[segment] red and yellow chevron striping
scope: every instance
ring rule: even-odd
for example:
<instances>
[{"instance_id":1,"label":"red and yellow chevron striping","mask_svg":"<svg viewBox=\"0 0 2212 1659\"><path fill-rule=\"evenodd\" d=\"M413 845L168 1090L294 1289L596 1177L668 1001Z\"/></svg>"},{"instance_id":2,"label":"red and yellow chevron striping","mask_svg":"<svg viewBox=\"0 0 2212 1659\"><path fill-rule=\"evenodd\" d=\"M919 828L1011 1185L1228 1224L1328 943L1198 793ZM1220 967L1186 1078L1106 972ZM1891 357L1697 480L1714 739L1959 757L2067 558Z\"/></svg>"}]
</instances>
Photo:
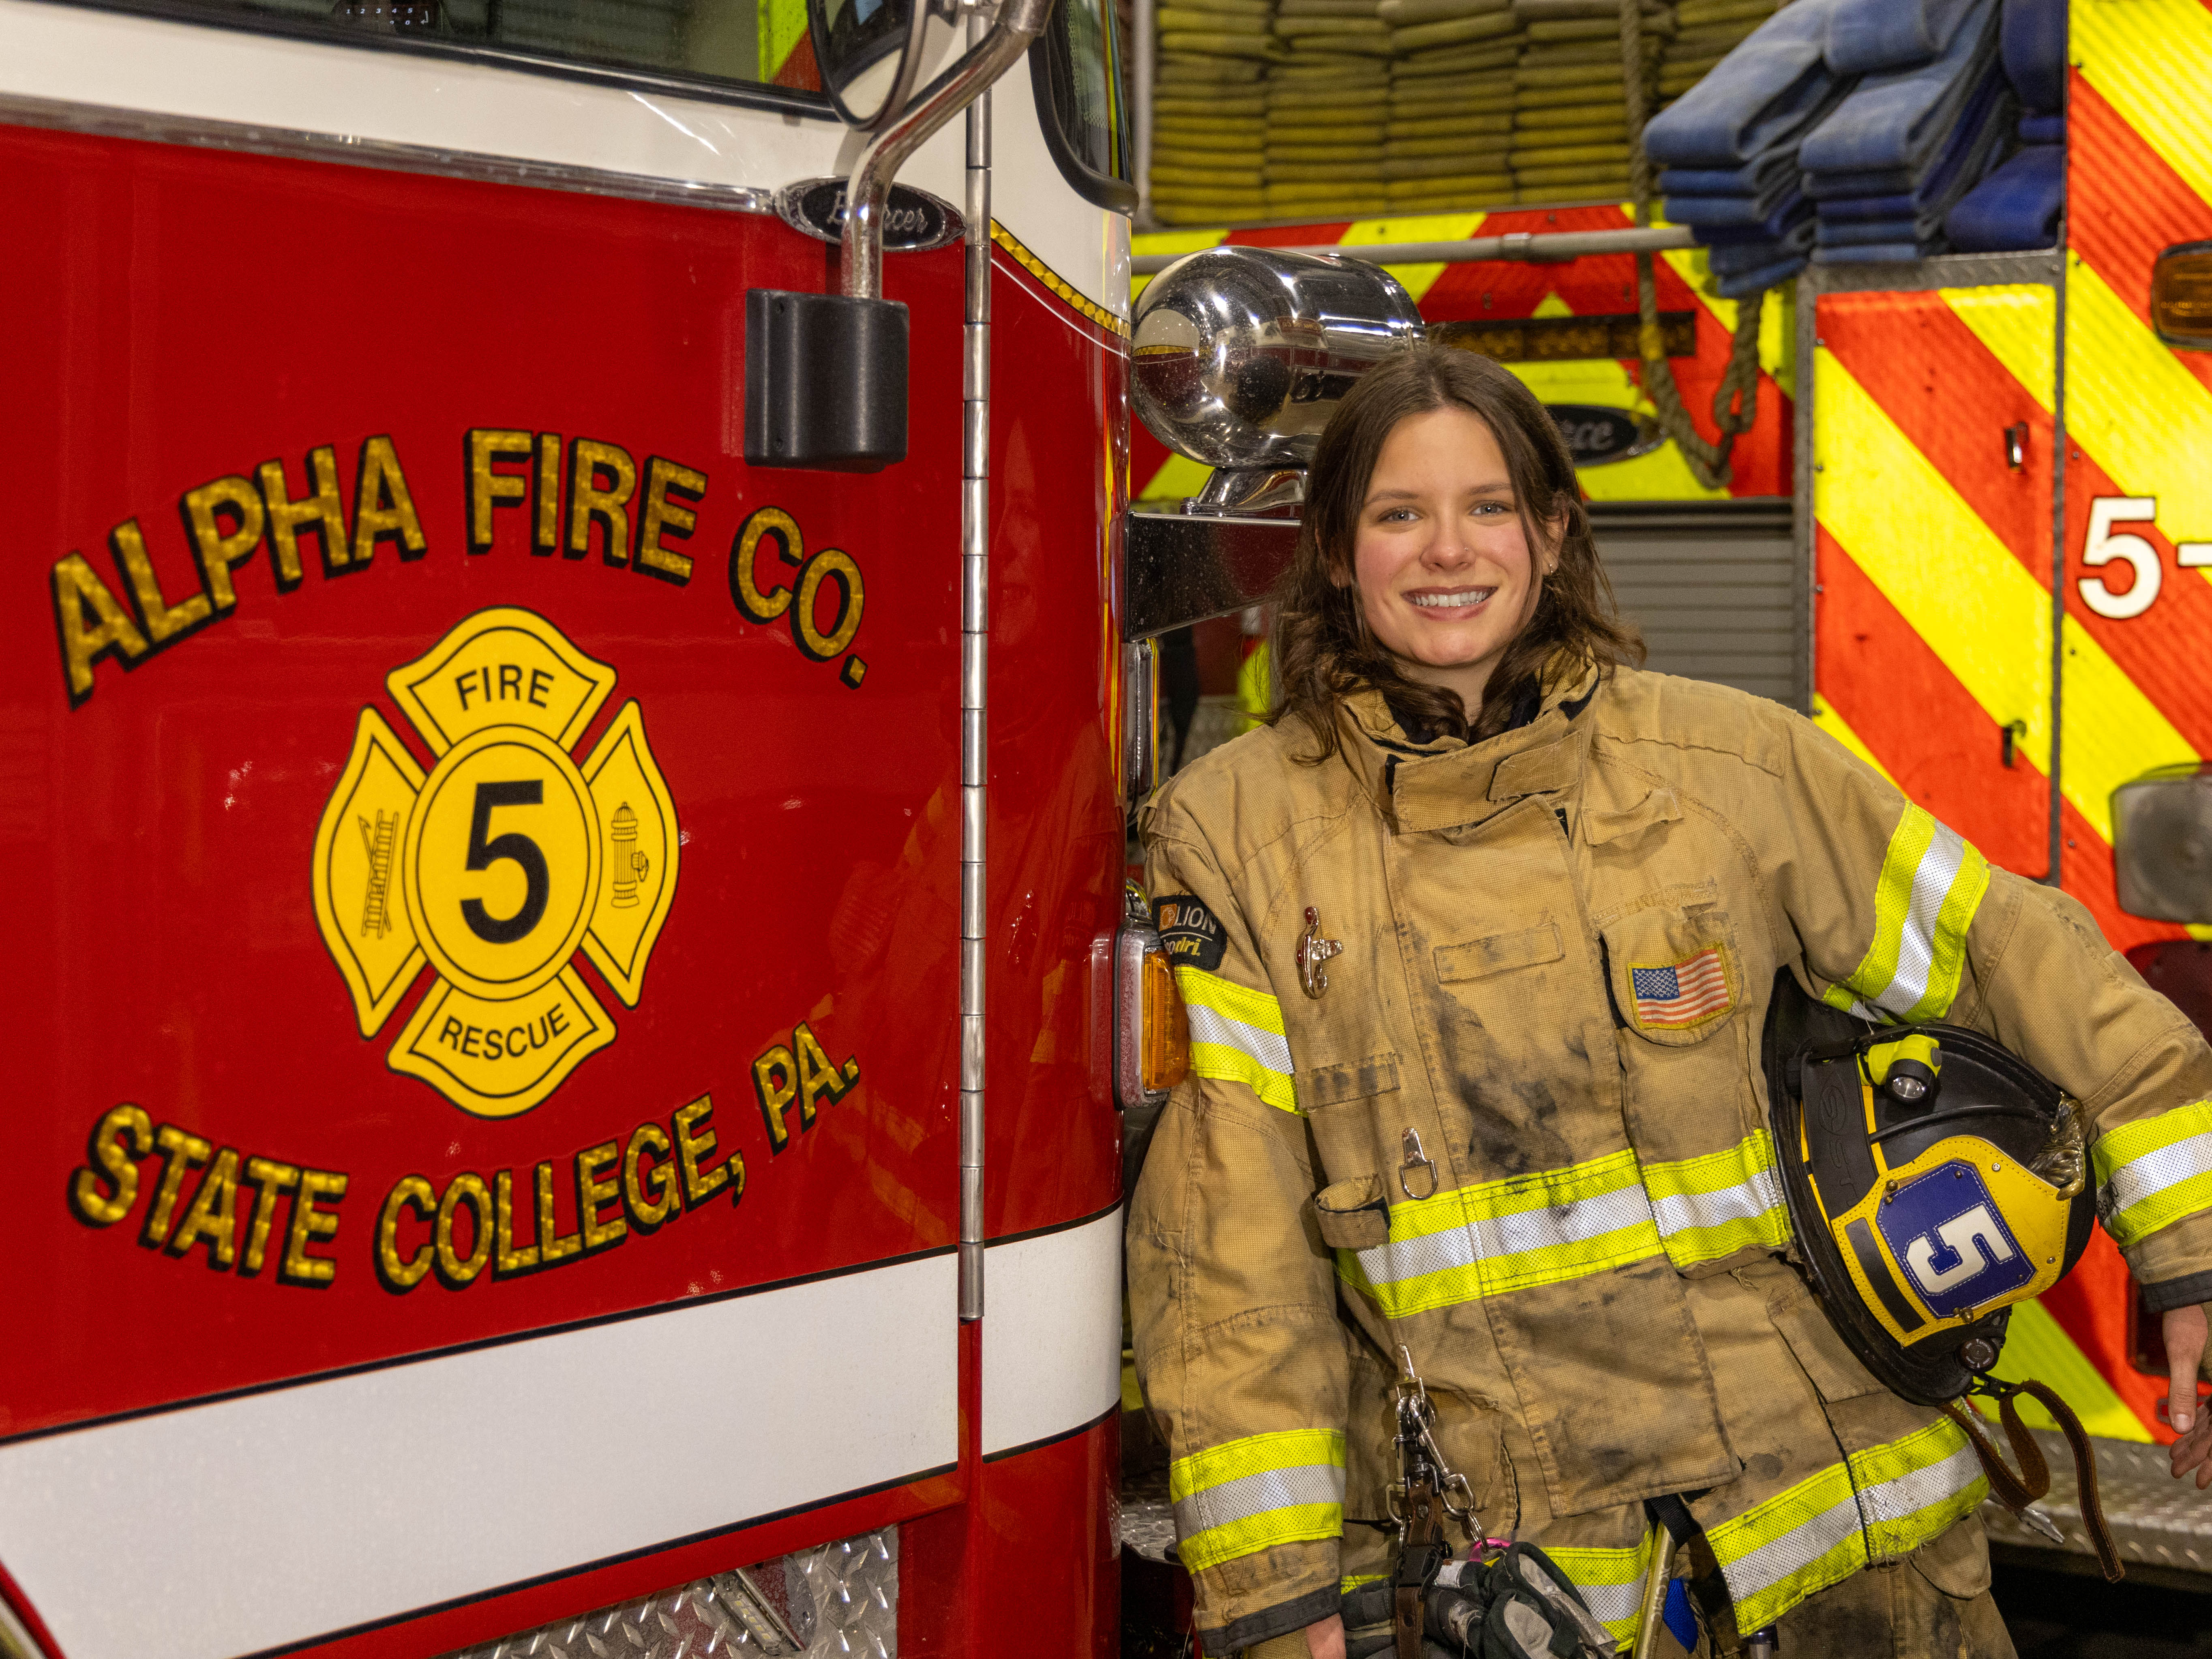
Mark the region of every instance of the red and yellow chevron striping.
<instances>
[{"instance_id":1,"label":"red and yellow chevron striping","mask_svg":"<svg viewBox=\"0 0 2212 1659\"><path fill-rule=\"evenodd\" d=\"M2048 781L2044 770L2025 761L2008 772L2002 767L2002 730L1878 586L1824 528L1816 544L1816 575L1820 589L1814 676L1826 707L1821 722L1834 736L1839 720L1857 740L1849 745L1875 764L1928 811L1963 835L1994 862L2012 870L2041 872L2048 856Z\"/></svg>"},{"instance_id":2,"label":"red and yellow chevron striping","mask_svg":"<svg viewBox=\"0 0 2212 1659\"><path fill-rule=\"evenodd\" d=\"M2156 767L2212 755L2212 687L2200 668L2212 623L2211 487L2198 460L2212 443L2212 356L2169 349L2149 323L2151 268L2161 248L2212 238L2212 172L2199 88L2212 73L2212 9L2202 0L2075 0L2064 337L2064 556L2057 562L2060 732L2024 706L2049 696L2054 580L2049 495L2058 389L2055 293L2042 288L1822 296L1815 406L1820 593L1816 663L1826 724L2010 868L2044 875L2048 850L2035 833L2056 764L2062 846L2059 877L2118 947L2179 936L2184 930L2129 915L2118 907L2111 846L2112 791ZM2097 1431L2170 1438L2152 1414L2160 1384L2128 1364L2126 1267L2100 1237L2075 1275L2043 1301L2017 1363L2069 1376L2096 1397ZM2008 465L2001 435L2007 427L2027 434L2025 465ZM2021 720L2012 769L1998 759L2003 726Z\"/></svg>"},{"instance_id":3,"label":"red and yellow chevron striping","mask_svg":"<svg viewBox=\"0 0 2212 1659\"><path fill-rule=\"evenodd\" d=\"M1832 566L1845 593L1856 578L1879 592L1901 623L1839 635L1824 592L1816 616L1817 683L1832 708L1861 736L1888 727L1892 657L1904 657L1922 685L1953 681L1940 700L1947 719L1913 715L1886 741L1865 740L1881 766L1916 799L1978 798L1988 856L2024 875L2047 872L2051 750L2050 453L2048 418L2040 455L2015 472L2006 462L2005 430L2033 406L2030 394L1988 351L1960 313L1996 308L2040 310L2045 361L2054 350L2055 300L2048 289L2012 289L1826 295L1818 301L1814 500L1824 588ZM1918 657L1911 635L1942 666L1940 674ZM1978 750L1965 744L1968 732L1984 738Z\"/></svg>"}]
</instances>

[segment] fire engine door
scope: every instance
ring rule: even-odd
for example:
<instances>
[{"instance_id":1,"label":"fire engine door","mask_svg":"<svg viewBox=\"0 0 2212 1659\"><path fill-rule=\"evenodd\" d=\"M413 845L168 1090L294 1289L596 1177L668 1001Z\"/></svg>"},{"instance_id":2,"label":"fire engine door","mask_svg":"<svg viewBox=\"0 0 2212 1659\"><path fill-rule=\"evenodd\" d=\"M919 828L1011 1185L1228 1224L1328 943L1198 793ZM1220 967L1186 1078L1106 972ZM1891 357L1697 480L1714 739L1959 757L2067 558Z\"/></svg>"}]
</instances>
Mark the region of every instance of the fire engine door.
<instances>
[{"instance_id":1,"label":"fire engine door","mask_svg":"<svg viewBox=\"0 0 2212 1659\"><path fill-rule=\"evenodd\" d=\"M26 248L0 279L15 331L0 440L16 463L0 672L0 842L14 875L0 1048L27 1170L0 1320L22 1334L0 1417L0 1562L73 1653L260 1651L940 1472L957 1458L957 907L959 423L917 422L908 462L868 478L747 467L743 460L745 291L821 288L836 252L763 210L769 187L835 170L844 131L831 117L387 50L45 8L23 30L108 29L128 47L36 55L46 94L101 118L0 126L0 205ZM958 406L964 262L958 245L890 261L886 289L913 309L913 381ZM957 129L908 175L957 197ZM114 108L192 109L212 88L237 125Z\"/></svg>"}]
</instances>

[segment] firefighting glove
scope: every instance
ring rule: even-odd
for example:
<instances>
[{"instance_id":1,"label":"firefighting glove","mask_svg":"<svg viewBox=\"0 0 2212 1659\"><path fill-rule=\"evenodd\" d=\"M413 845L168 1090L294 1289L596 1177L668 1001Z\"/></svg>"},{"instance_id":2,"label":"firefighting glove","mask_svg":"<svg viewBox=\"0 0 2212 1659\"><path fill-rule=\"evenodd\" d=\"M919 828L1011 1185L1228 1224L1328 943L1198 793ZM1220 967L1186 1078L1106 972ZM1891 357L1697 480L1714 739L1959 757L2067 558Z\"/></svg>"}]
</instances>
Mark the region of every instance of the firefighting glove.
<instances>
[{"instance_id":1,"label":"firefighting glove","mask_svg":"<svg viewBox=\"0 0 2212 1659\"><path fill-rule=\"evenodd\" d=\"M1394 1589L1387 1577L1360 1585L1345 1594L1340 1607L1345 1629L1346 1659L1373 1659L1393 1652L1395 1646Z\"/></svg>"},{"instance_id":2,"label":"firefighting glove","mask_svg":"<svg viewBox=\"0 0 2212 1659\"><path fill-rule=\"evenodd\" d=\"M1500 1556L1474 1570L1480 1577L1476 1599L1486 1603L1479 1650L1462 1632L1468 1626L1468 1610L1444 1603L1449 1589L1441 1583L1431 1618L1443 1620L1448 1650L1480 1654L1480 1659L1613 1659L1618 1644L1589 1613L1575 1586L1540 1547L1516 1542Z\"/></svg>"},{"instance_id":3,"label":"firefighting glove","mask_svg":"<svg viewBox=\"0 0 2212 1659\"><path fill-rule=\"evenodd\" d=\"M1613 1659L1617 1643L1589 1613L1572 1584L1540 1547L1517 1543L1491 1562L1456 1561L1444 1565L1425 1596L1425 1659ZM1360 1586L1345 1595L1341 1607L1346 1631L1347 1659L1384 1659L1395 1650L1393 1586L1385 1579Z\"/></svg>"}]
</instances>

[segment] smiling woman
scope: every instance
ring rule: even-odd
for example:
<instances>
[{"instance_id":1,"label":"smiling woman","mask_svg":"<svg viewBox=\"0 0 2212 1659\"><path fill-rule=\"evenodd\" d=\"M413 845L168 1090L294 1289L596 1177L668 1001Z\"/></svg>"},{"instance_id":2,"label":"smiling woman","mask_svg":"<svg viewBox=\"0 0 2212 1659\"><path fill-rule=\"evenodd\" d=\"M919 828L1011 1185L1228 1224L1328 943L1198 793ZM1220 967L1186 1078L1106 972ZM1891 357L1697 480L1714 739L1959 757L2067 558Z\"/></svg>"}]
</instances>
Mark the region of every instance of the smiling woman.
<instances>
[{"instance_id":1,"label":"smiling woman","mask_svg":"<svg viewBox=\"0 0 2212 1659\"><path fill-rule=\"evenodd\" d=\"M1412 346L1365 375L1320 440L1297 550L1279 601L1279 653L1283 695L1276 719L1295 714L1311 729L1324 757L1336 747L1335 702L1355 684L1371 685L1428 735L1482 738L1501 732L1547 669L1572 677L1587 667L1642 660L1641 644L1619 616L1589 530L1571 459L1550 415L1517 379L1486 358L1445 347Z\"/></svg>"}]
</instances>

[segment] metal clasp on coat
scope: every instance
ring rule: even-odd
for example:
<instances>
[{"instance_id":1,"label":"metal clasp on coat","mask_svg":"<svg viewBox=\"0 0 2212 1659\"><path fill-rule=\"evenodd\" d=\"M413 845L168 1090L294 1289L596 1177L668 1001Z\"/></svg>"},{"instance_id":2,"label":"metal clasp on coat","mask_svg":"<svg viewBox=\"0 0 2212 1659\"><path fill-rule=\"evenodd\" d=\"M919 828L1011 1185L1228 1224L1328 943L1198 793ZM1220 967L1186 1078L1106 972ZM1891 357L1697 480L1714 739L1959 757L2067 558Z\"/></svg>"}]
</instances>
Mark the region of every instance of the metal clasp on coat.
<instances>
[{"instance_id":1,"label":"metal clasp on coat","mask_svg":"<svg viewBox=\"0 0 2212 1659\"><path fill-rule=\"evenodd\" d=\"M1303 991L1310 999L1319 1000L1328 988L1329 980L1324 964L1342 951L1341 942L1320 937L1320 920L1316 907L1305 907L1305 927L1295 955Z\"/></svg>"},{"instance_id":2,"label":"metal clasp on coat","mask_svg":"<svg viewBox=\"0 0 2212 1659\"><path fill-rule=\"evenodd\" d=\"M1405 1156L1398 1171L1398 1179L1401 1190L1408 1200L1417 1201L1433 1196L1438 1187L1438 1176L1436 1164L1426 1158L1417 1130L1409 1127L1403 1131L1402 1147ZM1407 1180L1408 1173L1418 1169L1427 1171L1426 1190L1415 1194Z\"/></svg>"}]
</instances>

